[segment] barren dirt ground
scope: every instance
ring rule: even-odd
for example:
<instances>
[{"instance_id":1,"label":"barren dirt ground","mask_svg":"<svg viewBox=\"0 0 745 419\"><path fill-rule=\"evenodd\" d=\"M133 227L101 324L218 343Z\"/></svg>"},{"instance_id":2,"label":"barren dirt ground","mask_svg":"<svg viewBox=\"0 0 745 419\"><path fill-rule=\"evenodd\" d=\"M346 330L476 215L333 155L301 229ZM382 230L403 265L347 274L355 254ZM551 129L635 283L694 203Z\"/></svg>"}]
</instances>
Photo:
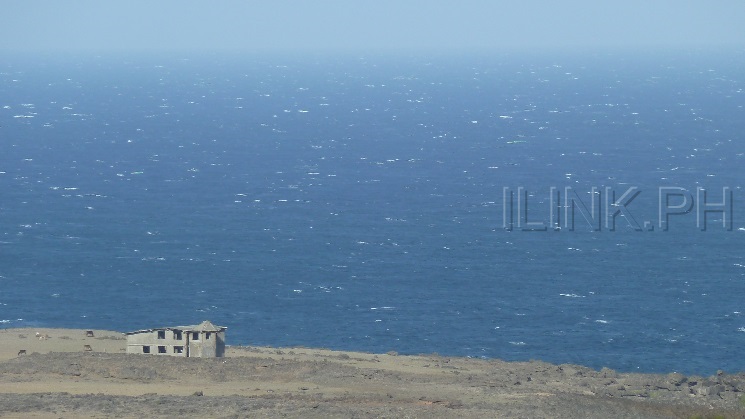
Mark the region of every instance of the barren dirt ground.
<instances>
[{"instance_id":1,"label":"barren dirt ground","mask_svg":"<svg viewBox=\"0 0 745 419\"><path fill-rule=\"evenodd\" d=\"M125 354L125 337L118 332L93 330L94 337L86 337L85 330L61 329L0 329L0 415L7 417L59 418L64 417L174 417L188 415L204 417L347 417L478 418L488 417L575 418L713 418L718 417L745 418L745 373L721 373L711 377L618 373L608 369L598 371L575 365L555 365L537 361L514 362L422 355L373 354L301 348L229 347L225 358L207 359Z\"/></svg>"}]
</instances>

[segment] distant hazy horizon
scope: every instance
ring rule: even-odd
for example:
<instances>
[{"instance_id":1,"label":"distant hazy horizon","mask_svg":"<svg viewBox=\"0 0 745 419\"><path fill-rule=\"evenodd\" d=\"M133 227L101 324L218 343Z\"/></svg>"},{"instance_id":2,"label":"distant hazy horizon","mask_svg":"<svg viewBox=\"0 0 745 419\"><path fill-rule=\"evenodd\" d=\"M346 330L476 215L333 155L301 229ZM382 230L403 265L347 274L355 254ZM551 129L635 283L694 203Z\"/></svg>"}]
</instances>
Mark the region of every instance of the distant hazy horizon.
<instances>
[{"instance_id":1,"label":"distant hazy horizon","mask_svg":"<svg viewBox=\"0 0 745 419\"><path fill-rule=\"evenodd\" d=\"M191 1L162 1L151 3L137 0L125 2L98 2L88 1L62 2L4 2L0 23L0 51L160 51L164 50L195 51L350 51L442 50L447 51L597 48L676 48L745 47L745 3L737 1L700 2L678 1L603 3L578 0L553 3L530 1L520 3L476 0L445 4L435 4L421 0L398 2L388 0L364 3L333 1L303 2L298 1L252 2L225 1L213 4Z\"/></svg>"}]
</instances>

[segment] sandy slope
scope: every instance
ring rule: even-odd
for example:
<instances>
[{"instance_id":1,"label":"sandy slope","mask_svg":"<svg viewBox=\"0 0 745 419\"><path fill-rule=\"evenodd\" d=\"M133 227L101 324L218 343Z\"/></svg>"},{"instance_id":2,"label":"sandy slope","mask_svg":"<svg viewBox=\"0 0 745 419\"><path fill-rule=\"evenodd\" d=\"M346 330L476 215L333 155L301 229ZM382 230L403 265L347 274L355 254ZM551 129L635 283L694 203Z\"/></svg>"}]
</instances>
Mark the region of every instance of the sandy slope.
<instances>
[{"instance_id":1,"label":"sandy slope","mask_svg":"<svg viewBox=\"0 0 745 419\"><path fill-rule=\"evenodd\" d=\"M58 329L0 329L0 414L12 417L171 417L197 414L203 417L273 417L287 415L294 417L608 417L745 417L745 374L723 374L713 377L685 377L679 374L660 375L618 374L610 370L595 371L584 367L533 362L517 363L436 356L398 356L394 354L371 354L300 348L229 347L225 359L190 359L149 355L126 355L124 335L117 332L94 330L94 337L86 337L84 330ZM94 351L83 351L84 345L89 345ZM26 349L27 355L18 355L19 349ZM36 333L49 338L38 340Z\"/></svg>"}]
</instances>

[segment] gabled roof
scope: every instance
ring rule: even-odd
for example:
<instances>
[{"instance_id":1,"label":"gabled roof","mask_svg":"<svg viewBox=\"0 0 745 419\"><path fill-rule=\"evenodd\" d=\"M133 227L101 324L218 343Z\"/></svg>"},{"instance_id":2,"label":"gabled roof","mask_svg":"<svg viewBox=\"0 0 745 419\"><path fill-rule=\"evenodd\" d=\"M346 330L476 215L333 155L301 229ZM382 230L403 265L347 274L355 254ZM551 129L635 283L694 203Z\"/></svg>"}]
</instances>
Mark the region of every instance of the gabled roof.
<instances>
[{"instance_id":1,"label":"gabled roof","mask_svg":"<svg viewBox=\"0 0 745 419\"><path fill-rule=\"evenodd\" d=\"M150 333L154 331L167 330L177 330L191 332L222 332L228 328L224 326L217 326L207 320L206 320L201 323L197 325L185 326L168 327L154 328L139 330L125 333L126 335L130 335L142 333Z\"/></svg>"}]
</instances>

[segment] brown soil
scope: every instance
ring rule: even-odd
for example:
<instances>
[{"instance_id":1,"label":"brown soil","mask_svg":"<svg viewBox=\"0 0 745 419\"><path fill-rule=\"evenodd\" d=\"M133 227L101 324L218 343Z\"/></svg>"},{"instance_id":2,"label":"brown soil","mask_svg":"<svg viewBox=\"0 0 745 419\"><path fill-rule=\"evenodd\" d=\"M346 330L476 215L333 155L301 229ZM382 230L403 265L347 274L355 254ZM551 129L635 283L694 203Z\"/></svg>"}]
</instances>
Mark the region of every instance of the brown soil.
<instances>
[{"instance_id":1,"label":"brown soil","mask_svg":"<svg viewBox=\"0 0 745 419\"><path fill-rule=\"evenodd\" d=\"M55 329L0 329L0 415L8 417L173 417L186 415L204 417L355 417L470 418L495 417L568 418L597 417L638 418L745 417L745 373L698 377L680 375L622 374L606 369L598 371L575 365L555 365L537 361L517 362L442 357L437 355L398 356L394 353L372 354L300 348L229 347L225 358L203 359L124 354L125 340L121 333L95 330L94 337L86 337L83 330ZM83 351L84 345L89 345L93 351ZM21 349L27 350L25 355L17 355Z\"/></svg>"}]
</instances>

